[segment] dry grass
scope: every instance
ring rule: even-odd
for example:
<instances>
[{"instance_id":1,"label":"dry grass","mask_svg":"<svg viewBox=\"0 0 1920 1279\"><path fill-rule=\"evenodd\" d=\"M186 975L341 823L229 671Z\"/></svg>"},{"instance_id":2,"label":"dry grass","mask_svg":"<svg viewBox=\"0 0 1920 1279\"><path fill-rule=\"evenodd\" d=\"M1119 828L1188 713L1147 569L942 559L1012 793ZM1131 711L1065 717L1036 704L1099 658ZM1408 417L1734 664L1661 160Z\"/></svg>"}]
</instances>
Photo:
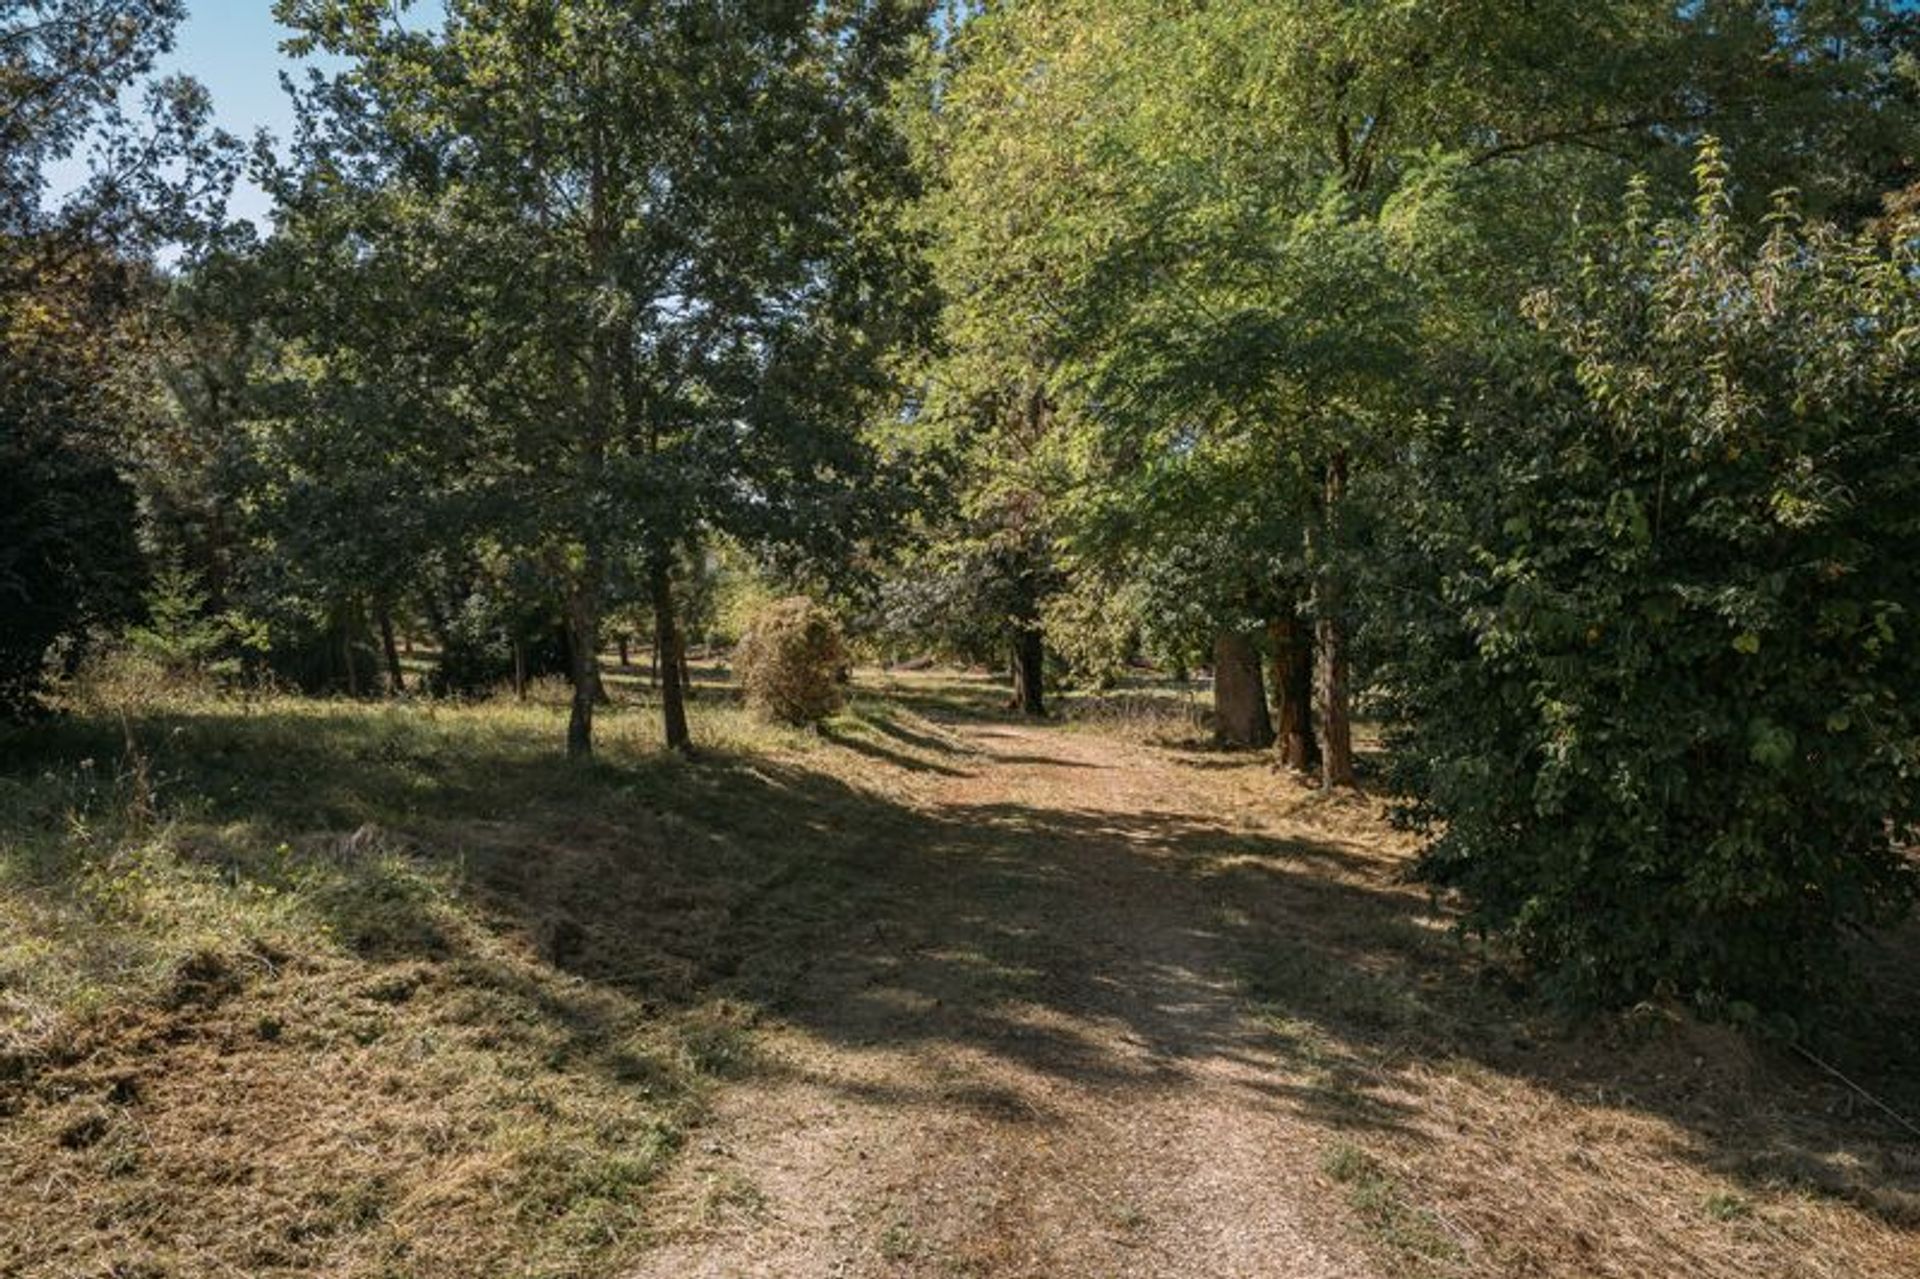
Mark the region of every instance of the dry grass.
<instances>
[{"instance_id":1,"label":"dry grass","mask_svg":"<svg viewBox=\"0 0 1920 1279\"><path fill-rule=\"evenodd\" d=\"M80 704L78 715L0 741L0 1195L0 1275L595 1275L645 1243L643 1190L699 1121L713 1087L751 1064L751 1026L793 972L790 958L862 900L831 846L835 807L898 767L758 723L718 697L695 702L703 759L692 765L661 753L648 707L616 707L602 721L602 763L584 771L558 760L564 712L558 693L473 706L213 699L184 690L143 697L120 688ZM133 817L128 782L138 769L151 775L155 812Z\"/></svg>"},{"instance_id":2,"label":"dry grass","mask_svg":"<svg viewBox=\"0 0 1920 1279\"><path fill-rule=\"evenodd\" d=\"M1321 1171L1393 1274L1602 1277L1713 1276L1899 1277L1920 1273L1920 1141L1793 1052L1653 1006L1576 1027L1527 999L1499 968L1449 932L1446 912L1403 878L1413 845L1387 828L1378 800L1327 797L1296 786L1276 803L1274 788L1291 786L1261 762L1219 767L1219 756L1187 751L1181 758L1210 772L1224 819L1250 832L1319 837L1308 878L1280 894L1263 888L1276 866L1256 853L1216 861L1235 928L1256 942L1246 958L1246 986L1298 1071L1304 1108L1326 1129ZM1920 999L1913 977L1920 938L1913 928L1875 943L1886 976L1869 1008L1824 1046L1852 1075L1909 1116L1920 1115Z\"/></svg>"},{"instance_id":3,"label":"dry grass","mask_svg":"<svg viewBox=\"0 0 1920 1279\"><path fill-rule=\"evenodd\" d=\"M1052 967L1083 960L1043 934L986 928L1020 893L1085 894L1124 884L1168 885L1165 911L1211 901L1218 917L1163 920L1222 939L1276 1066L1270 1090L1304 1125L1306 1149L1274 1150L1271 1176L1297 1186L1394 1276L1909 1276L1920 1272L1920 1144L1835 1081L1781 1051L1650 1008L1587 1030L1564 1027L1448 933L1446 912L1402 880L1409 847L1367 798L1319 796L1260 761L1208 749L1179 696L1072 706L1075 751L1136 775L1137 821L1081 813L1089 772L1032 766L1020 777L988 768L956 726L991 724L999 694L987 680L930 674L866 679L851 708L816 734L763 726L709 683L695 704L700 760L663 755L642 686L617 679L596 766L570 769L558 756L565 713L558 692L464 707L217 699L120 687L66 720L0 738L0 1275L605 1276L649 1249L653 1189L732 1081L760 1076L759 1026L787 1015L808 972L890 944L926 919L981 920L975 952L923 951L980 1005L1060 991ZM1881 954L1884 1008L1827 1051L1854 1077L1908 1115L1920 1108L1911 938ZM901 1218L876 1245L890 1273L932 1273L941 1223ZM703 1182L700 1213L717 1223L757 1220L771 1210L757 1181L732 1172ZM955 824L937 809L956 786L997 816ZM1078 890L1054 874L1083 855L1108 882ZM1022 1132L1044 1132L1045 1116L1021 1111Z\"/></svg>"}]
</instances>

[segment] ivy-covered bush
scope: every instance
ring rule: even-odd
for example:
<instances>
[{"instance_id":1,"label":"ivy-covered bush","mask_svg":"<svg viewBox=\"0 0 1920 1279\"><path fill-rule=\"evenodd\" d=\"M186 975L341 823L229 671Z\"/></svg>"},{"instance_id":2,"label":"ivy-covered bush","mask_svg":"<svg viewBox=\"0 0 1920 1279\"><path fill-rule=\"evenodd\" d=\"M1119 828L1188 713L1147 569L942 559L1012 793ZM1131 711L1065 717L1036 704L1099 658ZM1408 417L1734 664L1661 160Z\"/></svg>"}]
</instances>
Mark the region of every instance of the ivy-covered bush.
<instances>
[{"instance_id":1,"label":"ivy-covered bush","mask_svg":"<svg viewBox=\"0 0 1920 1279\"><path fill-rule=\"evenodd\" d=\"M798 596L776 601L754 616L736 652L737 671L749 705L770 718L795 725L812 724L833 715L844 703L844 676L849 657L842 633L832 614L807 597Z\"/></svg>"},{"instance_id":2,"label":"ivy-covered bush","mask_svg":"<svg viewBox=\"0 0 1920 1279\"><path fill-rule=\"evenodd\" d=\"M1654 223L1636 194L1626 221L1568 281L1531 301L1535 337L1494 362L1442 413L1396 501L1401 573L1390 589L1384 679L1402 728L1392 745L1413 818L1432 835L1421 869L1432 883L1463 892L1470 926L1505 938L1557 994L1586 1007L1681 995L1720 1015L1796 1017L1844 978L1847 934L1889 921L1912 904L1920 717L1920 226L1854 237L1800 224L1787 200L1752 234L1731 223L1725 170L1709 148L1694 217Z\"/></svg>"}]
</instances>

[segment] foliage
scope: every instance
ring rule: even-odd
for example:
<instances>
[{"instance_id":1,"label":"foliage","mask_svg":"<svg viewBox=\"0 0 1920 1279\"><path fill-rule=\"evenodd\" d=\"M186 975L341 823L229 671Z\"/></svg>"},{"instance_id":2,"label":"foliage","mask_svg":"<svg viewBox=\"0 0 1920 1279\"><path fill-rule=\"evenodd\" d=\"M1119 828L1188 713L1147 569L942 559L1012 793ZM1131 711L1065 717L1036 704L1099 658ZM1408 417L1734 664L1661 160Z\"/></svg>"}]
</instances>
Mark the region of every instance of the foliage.
<instances>
[{"instance_id":1,"label":"foliage","mask_svg":"<svg viewBox=\"0 0 1920 1279\"><path fill-rule=\"evenodd\" d=\"M159 291L150 256L160 245L207 233L234 172L234 141L209 128L210 105L202 88L178 78L146 86L144 119L132 120L120 103L167 46L183 6L177 0L27 0L0 13L0 717L33 709L50 664L72 666L90 642L137 611L142 576L134 489L123 472L130 442L148 416L143 383L153 342L144 324ZM48 191L48 166L73 160L87 142L85 177L72 192Z\"/></svg>"},{"instance_id":2,"label":"foliage","mask_svg":"<svg viewBox=\"0 0 1920 1279\"><path fill-rule=\"evenodd\" d=\"M47 164L71 156L103 113L114 110L123 87L149 71L155 57L170 45L173 29L185 12L184 0L16 0L0 18L0 128L0 233L13 234L40 220Z\"/></svg>"},{"instance_id":3,"label":"foliage","mask_svg":"<svg viewBox=\"0 0 1920 1279\"><path fill-rule=\"evenodd\" d=\"M1465 891L1471 925L1506 936L1570 1002L1612 1004L1673 992L1720 1011L1805 1010L1841 978L1847 933L1891 920L1916 892L1907 849L1920 816L1920 638L1920 287L1912 227L1888 243L1801 223L1785 198L1756 247L1731 214L1727 171L1709 145L1693 218L1654 222L1637 194L1623 229L1597 246L1578 272L1532 302L1539 342L1509 351L1440 416L1392 499L1401 513L1388 671L1402 776L1419 797L1410 814L1435 837L1422 865L1431 882Z\"/></svg>"},{"instance_id":4,"label":"foliage","mask_svg":"<svg viewBox=\"0 0 1920 1279\"><path fill-rule=\"evenodd\" d=\"M209 598L196 573L172 562L154 574L145 599L147 621L128 630L127 638L135 650L152 660L171 678L188 678L200 675L231 677L240 674L247 660L264 654L271 648L267 628L233 609L215 615L208 610Z\"/></svg>"},{"instance_id":5,"label":"foliage","mask_svg":"<svg viewBox=\"0 0 1920 1279\"><path fill-rule=\"evenodd\" d=\"M1100 689L1115 685L1138 650L1140 627L1138 593L1129 582L1093 572L1075 573L1067 588L1048 597L1040 612L1050 647L1058 654L1071 677Z\"/></svg>"},{"instance_id":6,"label":"foliage","mask_svg":"<svg viewBox=\"0 0 1920 1279\"><path fill-rule=\"evenodd\" d=\"M133 493L119 470L119 411L124 402L114 371L126 340L121 318L139 290L138 282L83 262L61 273L26 268L24 246L13 252L0 240L0 275L10 286L0 290L0 716L18 715L34 706L52 651L63 644L71 660L98 629L126 619L136 606L141 576Z\"/></svg>"},{"instance_id":7,"label":"foliage","mask_svg":"<svg viewBox=\"0 0 1920 1279\"><path fill-rule=\"evenodd\" d=\"M1020 445L1053 458L1060 477L1045 491L1048 532L1073 542L1075 563L1176 584L1157 611L1190 650L1215 631L1311 611L1322 680L1322 722L1345 719L1344 681L1356 529L1345 480L1401 463L1406 425L1447 380L1456 351L1499 339L1515 297L1556 262L1579 215L1643 170L1664 199L1679 193L1698 132L1719 127L1747 173L1804 186L1817 206L1853 209L1876 197L1920 133L1899 68L1897 17L1886 4L1757 6L1740 3L1349 4L1341 0L1239 0L1171 7L1153 0L981 5L947 40L927 77L928 215L944 297L942 381L970 393L1038 380L1051 398L1050 439ZM1328 750L1329 780L1347 772Z\"/></svg>"},{"instance_id":8,"label":"foliage","mask_svg":"<svg viewBox=\"0 0 1920 1279\"><path fill-rule=\"evenodd\" d=\"M749 705L770 718L795 725L811 724L829 717L844 705L844 684L850 659L839 625L830 613L807 597L797 596L774 602L753 619L736 652L737 671Z\"/></svg>"},{"instance_id":9,"label":"foliage","mask_svg":"<svg viewBox=\"0 0 1920 1279\"><path fill-rule=\"evenodd\" d=\"M888 234L911 187L886 102L922 7L897 0L634 6L594 0L531 7L509 0L463 0L432 30L413 30L399 13L346 0L280 5L301 32L292 47L342 56L347 69L307 93L299 162L276 178L284 226L264 257L278 331L294 345L280 372L287 403L271 414L264 494L283 509L282 530L315 529L290 558L326 566L334 589L379 594L383 569L440 545L485 541L546 578L589 667L604 616L634 582L671 632L677 559L717 531L801 558L841 559L884 517L876 460L858 427L891 389L885 358L911 332L914 261L907 242ZM592 671L581 669L569 750L591 750ZM669 737L685 734L675 677L662 684Z\"/></svg>"}]
</instances>

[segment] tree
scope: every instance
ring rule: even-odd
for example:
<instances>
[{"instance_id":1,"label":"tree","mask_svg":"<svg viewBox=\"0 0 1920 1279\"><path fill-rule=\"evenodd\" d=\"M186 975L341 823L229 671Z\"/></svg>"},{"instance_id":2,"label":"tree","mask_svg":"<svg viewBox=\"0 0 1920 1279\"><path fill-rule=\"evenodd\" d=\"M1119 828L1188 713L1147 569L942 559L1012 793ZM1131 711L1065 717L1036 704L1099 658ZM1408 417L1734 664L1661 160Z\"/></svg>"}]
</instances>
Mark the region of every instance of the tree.
<instances>
[{"instance_id":1,"label":"tree","mask_svg":"<svg viewBox=\"0 0 1920 1279\"><path fill-rule=\"evenodd\" d=\"M27 0L0 16L0 714L17 715L34 707L50 658L72 664L96 630L124 621L137 609L144 568L136 535L135 496L123 473L129 444L151 412L147 381L154 337L147 322L162 289L151 259L158 246L203 238L214 224L233 176L234 143L210 128L207 95L190 80L174 79L147 86L144 118L130 119L118 102L166 47L182 7L172 0ZM46 166L73 156L90 137L88 180L56 199L46 190Z\"/></svg>"},{"instance_id":2,"label":"tree","mask_svg":"<svg viewBox=\"0 0 1920 1279\"><path fill-rule=\"evenodd\" d=\"M1325 781L1350 782L1348 637L1354 617L1351 489L1368 470L1398 465L1442 352L1508 320L1511 300L1562 250L1568 217L1540 218L1541 208L1576 209L1646 169L1660 190L1676 190L1699 132L1711 125L1761 181L1798 181L1821 208L1877 195L1892 154L1911 154L1915 120L1903 106L1885 33L1898 16L1891 4L1543 4L1357 5L1331 0L1242 0L1169 10L1148 0L983 6L955 37L934 102L943 125L944 221L966 266L947 295L978 361L1045 350L1062 426L1088 434L1088 484L1207 437L1239 441L1280 471L1299 505L1273 515L1300 528L1308 564Z\"/></svg>"},{"instance_id":3,"label":"tree","mask_svg":"<svg viewBox=\"0 0 1920 1279\"><path fill-rule=\"evenodd\" d=\"M62 643L76 651L94 629L126 620L137 606L142 576L133 494L118 466L121 421L114 372L125 335L121 322L127 298L99 292L90 260L58 275L35 269L30 283L16 277L0 298L0 715L17 716L34 708L49 658ZM31 270L16 260L0 263L0 269Z\"/></svg>"},{"instance_id":4,"label":"tree","mask_svg":"<svg viewBox=\"0 0 1920 1279\"><path fill-rule=\"evenodd\" d=\"M1735 215L1727 167L1714 146L1704 149L1697 209L1687 220L1655 221L1642 187L1623 225L1530 307L1538 338L1493 353L1437 423L1422 467L1405 470L1393 494L1399 528L1384 686L1391 694L1399 775L1418 798L1408 815L1432 837L1420 866L1428 880L1466 894L1468 924L1507 939L1567 1001L1591 1006L1677 993L1719 1013L1803 1012L1834 991L1845 969L1845 935L1894 918L1915 896L1915 706L1920 703L1920 535L1919 394L1920 238L1910 221L1885 240L1802 224L1791 200L1782 200L1757 241Z\"/></svg>"},{"instance_id":5,"label":"tree","mask_svg":"<svg viewBox=\"0 0 1920 1279\"><path fill-rule=\"evenodd\" d=\"M919 643L970 662L1003 663L1011 678L1010 708L1036 718L1045 716L1046 608L1063 585L1043 488L1035 469L1045 464L1037 452L1048 409L1037 386L1013 397L949 384L939 386L922 401L908 429L919 458L922 505L880 593L880 632L893 643Z\"/></svg>"},{"instance_id":6,"label":"tree","mask_svg":"<svg viewBox=\"0 0 1920 1279\"><path fill-rule=\"evenodd\" d=\"M552 576L564 605L574 658L570 754L590 753L600 629L617 560L643 564L662 652L662 707L668 745L689 747L672 576L676 555L716 529L748 542L822 547L857 533L868 519L857 498L873 462L857 431L870 401L888 392L884 359L911 326L900 301L915 275L887 228L909 188L885 99L923 7L894 0L620 4L607 0L455 0L438 30L412 31L388 9L337 0L281 5L305 36L295 48L321 47L353 59L353 69L310 93L302 169L285 187L294 229L328 248L296 255L307 271L377 272L393 285L382 297L390 323L343 331L327 358L357 362L356 386L426 386L445 426L415 438L439 487L463 494L462 528L481 529Z\"/></svg>"}]
</instances>

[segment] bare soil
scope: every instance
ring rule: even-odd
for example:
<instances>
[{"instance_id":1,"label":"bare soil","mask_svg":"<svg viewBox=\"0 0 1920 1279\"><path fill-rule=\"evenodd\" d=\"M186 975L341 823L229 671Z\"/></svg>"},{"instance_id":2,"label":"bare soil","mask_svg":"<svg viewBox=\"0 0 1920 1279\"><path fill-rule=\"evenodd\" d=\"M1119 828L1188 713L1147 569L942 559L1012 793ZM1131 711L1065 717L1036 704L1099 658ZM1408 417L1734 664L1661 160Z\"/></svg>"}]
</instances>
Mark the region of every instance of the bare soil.
<instances>
[{"instance_id":1,"label":"bare soil","mask_svg":"<svg viewBox=\"0 0 1920 1279\"><path fill-rule=\"evenodd\" d=\"M1325 1137L1289 1103L1283 1042L1251 1012L1235 981L1236 949L1220 928L1230 906L1181 835L1232 819L1166 755L1087 734L974 724L957 730L965 768L927 793L926 807L957 834L947 865L907 914L868 921L872 944L813 971L781 1024L766 1035L762 1069L732 1090L670 1183L661 1225L677 1238L651 1255L635 1276L989 1275L1002 1276L1363 1276L1377 1273L1345 1235L1317 1166Z\"/></svg>"},{"instance_id":2,"label":"bare soil","mask_svg":"<svg viewBox=\"0 0 1920 1279\"><path fill-rule=\"evenodd\" d=\"M630 1279L682 1276L1301 1276L1908 1276L1920 1273L1920 1146L1842 1085L1790 1057L1658 1008L1582 1029L1561 1025L1452 934L1445 909L1405 879L1412 841L1391 831L1377 798L1321 795L1250 755L1221 754L1160 734L945 718L932 708L937 736L904 734L919 781L904 846L871 855L901 880L854 931L802 961L789 998L764 1028L760 1066L722 1092L714 1117L662 1186L651 1223L657 1244ZM1872 1082L1908 1105L1911 1071L1878 1058Z\"/></svg>"}]
</instances>

